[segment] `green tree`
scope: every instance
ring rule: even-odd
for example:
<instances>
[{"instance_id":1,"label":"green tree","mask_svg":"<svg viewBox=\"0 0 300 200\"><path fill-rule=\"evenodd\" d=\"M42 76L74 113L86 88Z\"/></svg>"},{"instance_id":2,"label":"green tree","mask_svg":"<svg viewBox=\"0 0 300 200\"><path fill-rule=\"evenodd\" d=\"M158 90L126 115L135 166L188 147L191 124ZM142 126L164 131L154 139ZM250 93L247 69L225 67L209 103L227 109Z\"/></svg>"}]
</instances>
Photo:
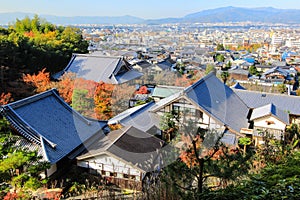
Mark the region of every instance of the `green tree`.
<instances>
[{"instance_id":1,"label":"green tree","mask_svg":"<svg viewBox=\"0 0 300 200\"><path fill-rule=\"evenodd\" d=\"M250 145L251 143L251 138L245 137L239 139L239 144L240 144L244 146L243 155L246 156L246 149L247 145Z\"/></svg>"},{"instance_id":2,"label":"green tree","mask_svg":"<svg viewBox=\"0 0 300 200\"><path fill-rule=\"evenodd\" d=\"M257 75L258 72L256 67L254 66L250 66L249 69L249 73L252 75Z\"/></svg>"},{"instance_id":3,"label":"green tree","mask_svg":"<svg viewBox=\"0 0 300 200\"><path fill-rule=\"evenodd\" d=\"M40 181L39 173L50 167L49 162L42 161L42 157L38 155L36 151L31 151L23 147L15 144L22 140L22 137L13 135L10 129L8 122L4 119L0 119L0 185L3 185L3 183L8 183L18 188L31 187L27 189L35 189L41 186ZM2 188L4 192L7 188ZM35 184L31 184L34 182Z\"/></svg>"},{"instance_id":4,"label":"green tree","mask_svg":"<svg viewBox=\"0 0 300 200\"><path fill-rule=\"evenodd\" d=\"M223 79L223 81L225 85L228 79L229 75L229 73L227 71L223 71L220 76L221 76L222 81Z\"/></svg>"},{"instance_id":5,"label":"green tree","mask_svg":"<svg viewBox=\"0 0 300 200\"><path fill-rule=\"evenodd\" d=\"M225 50L224 46L222 45L224 44L217 44L217 51L221 51Z\"/></svg>"},{"instance_id":6,"label":"green tree","mask_svg":"<svg viewBox=\"0 0 300 200\"><path fill-rule=\"evenodd\" d=\"M171 112L168 112L163 115L160 121L160 128L163 132L163 139L167 142L169 142L177 135L178 131L178 127L176 123L177 123L179 119L179 114L181 114L174 111Z\"/></svg>"},{"instance_id":7,"label":"green tree","mask_svg":"<svg viewBox=\"0 0 300 200\"><path fill-rule=\"evenodd\" d=\"M17 67L23 66L32 71L30 72L36 72L46 66L47 71L54 72L60 71L61 69L65 67L71 57L72 53L87 53L87 49L88 45L87 41L83 40L80 29L72 27L58 27L42 19L35 15L32 20L28 17L21 20L17 19L15 23L9 27L6 31L2 30L0 36L0 56L3 52L5 64L8 66Z\"/></svg>"},{"instance_id":8,"label":"green tree","mask_svg":"<svg viewBox=\"0 0 300 200\"><path fill-rule=\"evenodd\" d=\"M285 93L287 89L285 85L286 84L281 83L283 84L278 84L277 87L278 91L283 94L284 93Z\"/></svg>"},{"instance_id":9,"label":"green tree","mask_svg":"<svg viewBox=\"0 0 300 200\"><path fill-rule=\"evenodd\" d=\"M86 89L74 89L73 92L72 101L72 105L73 109L74 109L80 113L86 116L91 116L91 112L93 112L94 105L94 101L93 97L89 97L88 94L89 91Z\"/></svg>"},{"instance_id":10,"label":"green tree","mask_svg":"<svg viewBox=\"0 0 300 200\"><path fill-rule=\"evenodd\" d=\"M220 199L240 199L242 196L242 199L257 199L261 200L268 199L280 200L285 199L300 199L300 181L299 177L300 171L299 163L300 157L300 153L298 150L284 158L279 162L275 164L270 164L259 172L260 173L250 175L249 178L243 181L242 184L235 184L230 186L226 188L213 191L208 191L202 194L200 198L209 200Z\"/></svg>"},{"instance_id":11,"label":"green tree","mask_svg":"<svg viewBox=\"0 0 300 200\"><path fill-rule=\"evenodd\" d=\"M217 54L216 56L216 60L219 62L224 62L225 60L225 56L222 54Z\"/></svg>"}]
</instances>

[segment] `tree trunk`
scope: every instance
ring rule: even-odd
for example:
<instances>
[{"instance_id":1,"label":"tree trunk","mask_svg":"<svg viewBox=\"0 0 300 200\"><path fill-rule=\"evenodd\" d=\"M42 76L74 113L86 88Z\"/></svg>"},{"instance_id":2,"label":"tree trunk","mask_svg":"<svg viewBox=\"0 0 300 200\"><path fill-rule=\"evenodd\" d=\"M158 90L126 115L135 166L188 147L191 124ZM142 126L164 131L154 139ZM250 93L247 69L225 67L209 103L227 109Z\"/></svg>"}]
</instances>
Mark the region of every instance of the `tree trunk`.
<instances>
[{"instance_id":1,"label":"tree trunk","mask_svg":"<svg viewBox=\"0 0 300 200\"><path fill-rule=\"evenodd\" d=\"M200 158L199 165L199 172L198 187L198 192L201 193L203 192L203 175L204 163L204 159L202 158Z\"/></svg>"}]
</instances>

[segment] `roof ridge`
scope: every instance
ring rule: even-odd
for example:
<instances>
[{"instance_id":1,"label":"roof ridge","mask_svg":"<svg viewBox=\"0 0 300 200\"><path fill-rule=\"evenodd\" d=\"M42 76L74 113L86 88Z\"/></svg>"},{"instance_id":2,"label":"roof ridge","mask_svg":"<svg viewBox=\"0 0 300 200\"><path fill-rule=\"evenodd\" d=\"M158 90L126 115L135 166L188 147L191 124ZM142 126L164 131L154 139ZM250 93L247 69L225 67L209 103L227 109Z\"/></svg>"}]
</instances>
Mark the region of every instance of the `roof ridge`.
<instances>
[{"instance_id":1,"label":"roof ridge","mask_svg":"<svg viewBox=\"0 0 300 200\"><path fill-rule=\"evenodd\" d=\"M72 56L68 64L67 65L62 71L64 73L69 69L71 65L74 61L76 57L76 54L72 54ZM59 73L59 72L58 71L58 73Z\"/></svg>"},{"instance_id":2,"label":"roof ridge","mask_svg":"<svg viewBox=\"0 0 300 200\"><path fill-rule=\"evenodd\" d=\"M7 105L14 107L12 108L17 108L27 104L30 103L34 102L46 97L51 96L51 95L56 93L58 92L56 88L53 88L51 89L41 93L36 94L14 102L10 103L6 105L3 105L3 107L9 106Z\"/></svg>"},{"instance_id":3,"label":"roof ridge","mask_svg":"<svg viewBox=\"0 0 300 200\"><path fill-rule=\"evenodd\" d=\"M155 103L154 100L151 101L145 104L142 104L140 108L129 114L129 116L131 116L135 114L142 109L143 109L154 103Z\"/></svg>"},{"instance_id":4,"label":"roof ridge","mask_svg":"<svg viewBox=\"0 0 300 200\"><path fill-rule=\"evenodd\" d=\"M210 72L210 73L198 80L198 81L187 87L183 90L183 93L187 93L195 87L202 83L206 80L212 77L214 77L214 72Z\"/></svg>"},{"instance_id":5,"label":"roof ridge","mask_svg":"<svg viewBox=\"0 0 300 200\"><path fill-rule=\"evenodd\" d=\"M166 88L179 89L184 89L185 87L180 86L166 85L156 85L155 89L157 87Z\"/></svg>"},{"instance_id":6,"label":"roof ridge","mask_svg":"<svg viewBox=\"0 0 300 200\"><path fill-rule=\"evenodd\" d=\"M121 128L115 131L122 130L121 134L113 141L112 140L111 144L106 147L105 150L107 150L116 142L123 136L124 136L124 135L132 126L133 125L126 127L123 128L125 129L123 132L122 128ZM107 135L106 137L108 137Z\"/></svg>"},{"instance_id":7,"label":"roof ridge","mask_svg":"<svg viewBox=\"0 0 300 200\"><path fill-rule=\"evenodd\" d=\"M264 94L278 96L293 98L299 98L300 100L300 96L292 95L281 94L277 93L265 92L260 91L248 90L243 90L232 88L234 91L234 92L236 91L240 92L244 92L247 93L245 92L254 93Z\"/></svg>"},{"instance_id":8,"label":"roof ridge","mask_svg":"<svg viewBox=\"0 0 300 200\"><path fill-rule=\"evenodd\" d=\"M147 132L139 129L136 127L132 125L131 124L130 129L132 128L142 132L147 135L151 137L151 138L155 138L157 140L162 141L164 140L162 140ZM129 130L128 128L127 132Z\"/></svg>"},{"instance_id":9,"label":"roof ridge","mask_svg":"<svg viewBox=\"0 0 300 200\"><path fill-rule=\"evenodd\" d=\"M111 56L101 55L87 54L74 53L73 55L76 57L76 56L87 57L92 57L107 58L117 58L115 59L120 58L124 58L124 56Z\"/></svg>"},{"instance_id":10,"label":"roof ridge","mask_svg":"<svg viewBox=\"0 0 300 200\"><path fill-rule=\"evenodd\" d=\"M47 154L46 146L44 142L44 138L41 136L40 135L41 146L43 150L42 153L45 159L45 160L50 161L50 160Z\"/></svg>"}]
</instances>

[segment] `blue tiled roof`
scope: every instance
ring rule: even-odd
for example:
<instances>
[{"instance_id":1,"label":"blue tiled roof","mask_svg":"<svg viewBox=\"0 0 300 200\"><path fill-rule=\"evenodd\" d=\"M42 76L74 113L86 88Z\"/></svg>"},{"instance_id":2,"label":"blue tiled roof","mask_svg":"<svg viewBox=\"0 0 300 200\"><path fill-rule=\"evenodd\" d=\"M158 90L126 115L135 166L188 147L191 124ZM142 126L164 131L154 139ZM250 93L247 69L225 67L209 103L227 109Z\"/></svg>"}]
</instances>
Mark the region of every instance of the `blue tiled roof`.
<instances>
[{"instance_id":1,"label":"blue tiled roof","mask_svg":"<svg viewBox=\"0 0 300 200\"><path fill-rule=\"evenodd\" d=\"M272 103L264 106L253 109L250 120L252 121L253 120L267 116L269 116L271 115L275 117L286 124L289 124L289 117L288 113L283 111L284 110L279 109L273 104Z\"/></svg>"},{"instance_id":2,"label":"blue tiled roof","mask_svg":"<svg viewBox=\"0 0 300 200\"><path fill-rule=\"evenodd\" d=\"M292 96L280 94L267 93L263 92L252 91L244 90L234 90L237 95L246 103L249 108L256 108L269 104L274 104L278 108L289 113L290 114L300 116L300 97L298 96Z\"/></svg>"},{"instance_id":3,"label":"blue tiled roof","mask_svg":"<svg viewBox=\"0 0 300 200\"><path fill-rule=\"evenodd\" d=\"M288 76L288 72L285 70L277 66L278 67L274 67L270 69L263 73L263 76L265 76L271 73L278 72L284 76Z\"/></svg>"},{"instance_id":4,"label":"blue tiled roof","mask_svg":"<svg viewBox=\"0 0 300 200\"><path fill-rule=\"evenodd\" d=\"M244 90L246 89L242 86L241 86L239 82L236 82L235 84L230 87L230 88L235 89L239 89Z\"/></svg>"},{"instance_id":5,"label":"blue tiled roof","mask_svg":"<svg viewBox=\"0 0 300 200\"><path fill-rule=\"evenodd\" d=\"M165 60L164 61L158 62L159 63L155 64L163 70L168 70L172 67L172 63L168 62L170 61Z\"/></svg>"},{"instance_id":6,"label":"blue tiled roof","mask_svg":"<svg viewBox=\"0 0 300 200\"><path fill-rule=\"evenodd\" d=\"M236 95L234 91L224 84L223 84L212 72L189 87L185 89L186 96L190 99L203 110L209 113L212 117L216 119L231 129L238 133L239 133L241 128L248 128L248 122L247 117L249 109L246 104Z\"/></svg>"},{"instance_id":7,"label":"blue tiled roof","mask_svg":"<svg viewBox=\"0 0 300 200\"><path fill-rule=\"evenodd\" d=\"M82 116L75 111L60 98L56 90L52 89L43 93L32 96L25 99L8 104L1 107L1 114L6 117L11 124L19 133L32 142L39 145L43 148L45 159L52 163L55 163L62 159L89 139L97 134L102 135L103 133L102 129L108 124L104 121L100 121L90 120Z\"/></svg>"},{"instance_id":8,"label":"blue tiled roof","mask_svg":"<svg viewBox=\"0 0 300 200\"><path fill-rule=\"evenodd\" d=\"M156 105L154 102L149 102L149 103L135 107L129 109L125 111L114 117L108 121L108 124L114 124L119 123L123 125L124 126L133 126L145 132L149 131L154 125L158 128L159 128L160 117L156 114L152 112L148 112Z\"/></svg>"}]
</instances>

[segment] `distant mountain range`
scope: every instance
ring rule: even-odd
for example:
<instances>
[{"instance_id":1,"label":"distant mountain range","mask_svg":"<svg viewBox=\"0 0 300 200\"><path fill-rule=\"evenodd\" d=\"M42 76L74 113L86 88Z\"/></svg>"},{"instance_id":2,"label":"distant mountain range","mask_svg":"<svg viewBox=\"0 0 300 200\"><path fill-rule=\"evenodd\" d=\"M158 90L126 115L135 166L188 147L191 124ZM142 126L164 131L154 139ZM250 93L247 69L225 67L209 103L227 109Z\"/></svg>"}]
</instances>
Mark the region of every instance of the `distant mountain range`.
<instances>
[{"instance_id":1,"label":"distant mountain range","mask_svg":"<svg viewBox=\"0 0 300 200\"><path fill-rule=\"evenodd\" d=\"M254 22L277 23L300 23L300 10L294 9L278 9L270 7L254 8L226 7L221 7L223 8L211 9L202 11L195 13L190 14L185 16L181 18L173 18L153 19L155 20L148 19L144 19L128 15L124 16L115 17L105 16L81 16L67 17L48 15L39 15L40 17L45 19L50 22L56 24L66 25L79 24L152 24L175 23L197 23L195 22L204 23L231 22L242 22L249 21ZM18 12L14 13L0 13L0 24L7 24L12 23L17 19L22 19L26 16L32 17L35 15L31 13L23 13Z\"/></svg>"}]
</instances>

